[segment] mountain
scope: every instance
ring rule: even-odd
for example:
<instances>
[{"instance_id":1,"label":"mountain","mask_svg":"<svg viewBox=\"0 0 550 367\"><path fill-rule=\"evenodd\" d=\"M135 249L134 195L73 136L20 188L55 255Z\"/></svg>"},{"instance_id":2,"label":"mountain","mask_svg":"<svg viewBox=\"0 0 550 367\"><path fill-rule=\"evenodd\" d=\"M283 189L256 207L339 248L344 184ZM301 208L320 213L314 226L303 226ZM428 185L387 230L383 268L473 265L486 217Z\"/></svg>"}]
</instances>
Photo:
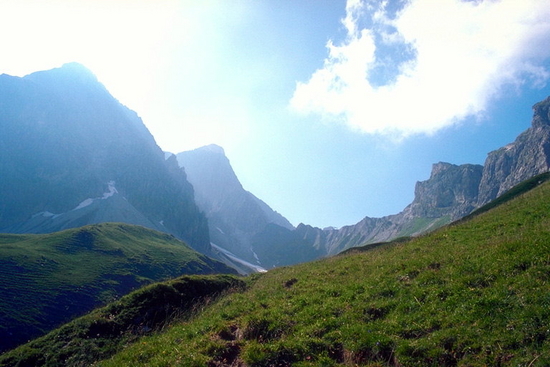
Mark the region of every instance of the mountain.
<instances>
[{"instance_id":1,"label":"mountain","mask_svg":"<svg viewBox=\"0 0 550 367\"><path fill-rule=\"evenodd\" d=\"M205 214L208 219L210 237L213 244L218 248L228 251L237 257L250 263L265 267L272 265L269 254L259 254L255 252L253 246L254 238L265 230L269 224L290 231L294 229L287 219L273 210L265 203L243 188L231 166L222 148L216 145L210 145L190 151L182 152L177 155L178 162L186 171L188 180L194 186L196 202L198 206Z\"/></svg>"},{"instance_id":2,"label":"mountain","mask_svg":"<svg viewBox=\"0 0 550 367\"><path fill-rule=\"evenodd\" d=\"M119 223L103 223L47 234L0 234L0 352L41 335L59 325L126 294L132 290L152 282L189 274L234 273L234 270L217 261L198 253L171 235L142 227Z\"/></svg>"},{"instance_id":3,"label":"mountain","mask_svg":"<svg viewBox=\"0 0 550 367\"><path fill-rule=\"evenodd\" d=\"M458 165L442 162L434 164L429 179L416 183L414 200L402 212L380 218L366 217L358 223L337 229L332 228L322 229L301 223L295 229L270 209L256 205L257 199L243 189L224 154L223 149L217 146L210 146L178 154L178 160L185 169L196 191L197 203L209 219L211 236L213 243L227 249L237 256L267 268L294 264L333 255L350 248L370 243L385 242L396 238L419 235L461 218L501 195L520 182L550 169L550 120L549 115L550 97L534 106L533 126L520 135L515 142L488 154L485 165L466 164Z\"/></svg>"},{"instance_id":4,"label":"mountain","mask_svg":"<svg viewBox=\"0 0 550 367\"><path fill-rule=\"evenodd\" d=\"M201 304L191 318L187 318L188 302L180 306L184 316L178 320L169 316L153 324L148 318L144 324L154 329L139 336L131 315L148 315L152 305L168 303L171 308L186 289L201 289L211 282L212 278L201 280L205 286L192 288L201 278L179 280L148 287L0 357L0 366L34 365L101 366L357 366L550 366L549 296L550 266L550 232L546 229L550 218L550 174L544 174L513 188L514 195L502 195L494 205L482 207L475 216L420 237L376 247L360 248L328 259L282 268L245 278L245 285L207 305Z\"/></svg>"},{"instance_id":5,"label":"mountain","mask_svg":"<svg viewBox=\"0 0 550 367\"><path fill-rule=\"evenodd\" d=\"M528 178L550 170L550 96L546 99L533 106L534 114L531 127L517 137L514 142L490 153L485 162L483 174L479 189L479 200L478 205L482 205L494 199L518 183Z\"/></svg>"},{"instance_id":6,"label":"mountain","mask_svg":"<svg viewBox=\"0 0 550 367\"><path fill-rule=\"evenodd\" d=\"M169 233L183 240L202 253L211 253L207 221L195 204L193 189L175 159L164 160L164 155L137 114L118 102L87 68L77 63L70 63L56 69L34 73L21 78L0 74L0 178L0 232L15 233L46 233L89 224L110 221L130 223Z\"/></svg>"},{"instance_id":7,"label":"mountain","mask_svg":"<svg viewBox=\"0 0 550 367\"><path fill-rule=\"evenodd\" d=\"M434 164L429 180L416 183L414 201L400 213L380 218L366 217L355 225L346 226L339 229L321 229L301 224L297 227L295 236L301 237L305 242L326 255L333 255L349 248L368 243L382 242L401 237L418 235L437 228L467 215L474 210L495 199L517 184L529 178L550 171L550 97L534 105L534 113L531 127L517 137L514 142L489 154L483 166L470 164L458 165L442 162Z\"/></svg>"}]
</instances>

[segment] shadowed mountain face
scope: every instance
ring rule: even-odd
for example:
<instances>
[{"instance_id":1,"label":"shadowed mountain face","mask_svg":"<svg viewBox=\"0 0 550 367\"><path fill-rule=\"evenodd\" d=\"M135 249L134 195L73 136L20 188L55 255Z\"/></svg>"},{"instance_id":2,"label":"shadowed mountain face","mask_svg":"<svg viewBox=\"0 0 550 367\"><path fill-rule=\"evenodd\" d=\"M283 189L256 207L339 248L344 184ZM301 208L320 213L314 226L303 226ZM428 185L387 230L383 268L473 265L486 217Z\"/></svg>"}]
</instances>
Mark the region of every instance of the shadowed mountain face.
<instances>
[{"instance_id":1,"label":"shadowed mountain face","mask_svg":"<svg viewBox=\"0 0 550 367\"><path fill-rule=\"evenodd\" d=\"M203 253L209 253L210 247L206 220L195 205L193 190L175 159L164 160L164 155L137 114L119 103L97 80L91 72L81 65L73 63L56 69L34 73L22 78L0 75L0 232L27 233L45 233L98 222L115 221L141 225L173 234Z\"/></svg>"},{"instance_id":2,"label":"shadowed mountain face","mask_svg":"<svg viewBox=\"0 0 550 367\"><path fill-rule=\"evenodd\" d=\"M177 159L186 172L189 180L194 187L197 204L207 217L209 222L211 242L229 251L248 262L264 266L272 264L269 253L259 257L254 251L252 244L255 237L266 229L266 225L272 225L287 231L293 230L293 226L281 215L273 210L265 203L243 188L235 174L222 148L215 145L210 145L195 150L179 153Z\"/></svg>"}]
</instances>

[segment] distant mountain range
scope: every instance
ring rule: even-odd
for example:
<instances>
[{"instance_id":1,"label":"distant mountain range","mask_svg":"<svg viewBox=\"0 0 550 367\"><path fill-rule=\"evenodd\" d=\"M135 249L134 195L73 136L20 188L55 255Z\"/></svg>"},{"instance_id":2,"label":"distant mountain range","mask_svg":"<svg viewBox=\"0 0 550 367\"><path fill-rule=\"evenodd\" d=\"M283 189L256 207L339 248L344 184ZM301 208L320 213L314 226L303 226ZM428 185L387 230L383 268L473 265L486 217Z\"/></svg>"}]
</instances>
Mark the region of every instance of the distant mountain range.
<instances>
[{"instance_id":1,"label":"distant mountain range","mask_svg":"<svg viewBox=\"0 0 550 367\"><path fill-rule=\"evenodd\" d=\"M270 263L269 255L260 259L252 246L254 239L259 233L263 232L268 224L272 224L288 230L295 229L286 218L271 209L268 205L246 190L241 185L221 147L214 145L210 145L198 149L177 154L178 163L185 169L188 178L195 190L196 203L208 219L211 240L215 248L227 250L245 261L263 266Z\"/></svg>"},{"instance_id":2,"label":"distant mountain range","mask_svg":"<svg viewBox=\"0 0 550 367\"><path fill-rule=\"evenodd\" d=\"M209 146L178 154L178 160L185 169L196 191L198 205L208 217L211 237L214 242L244 259L269 269L274 266L288 265L333 255L355 246L392 240L399 237L414 236L434 229L463 217L501 195L515 185L531 177L550 170L550 122L549 118L550 98L533 106L534 115L531 127L519 136L515 142L488 154L485 165L464 164L458 165L442 162L434 164L430 179L416 183L414 201L400 213L379 218L366 217L356 224L336 229L322 229L300 223L295 229L283 218L242 188L221 148L216 146Z\"/></svg>"},{"instance_id":3,"label":"distant mountain range","mask_svg":"<svg viewBox=\"0 0 550 367\"><path fill-rule=\"evenodd\" d=\"M307 261L336 254L351 247L423 233L460 218L497 197L516 184L550 168L550 145L549 98L535 105L532 127L520 135L515 142L489 154L484 165L455 165L441 162L434 164L430 178L416 184L414 201L400 213L380 218L366 217L358 223L338 229L320 229L301 223L295 228L282 216L242 187L221 147L213 145L166 157L136 113L121 105L84 66L73 63L52 70L34 73L22 78L0 75L0 211L0 233L46 233L102 222L121 222L139 225L172 234L192 246L195 250L222 260L244 273Z\"/></svg>"}]
</instances>

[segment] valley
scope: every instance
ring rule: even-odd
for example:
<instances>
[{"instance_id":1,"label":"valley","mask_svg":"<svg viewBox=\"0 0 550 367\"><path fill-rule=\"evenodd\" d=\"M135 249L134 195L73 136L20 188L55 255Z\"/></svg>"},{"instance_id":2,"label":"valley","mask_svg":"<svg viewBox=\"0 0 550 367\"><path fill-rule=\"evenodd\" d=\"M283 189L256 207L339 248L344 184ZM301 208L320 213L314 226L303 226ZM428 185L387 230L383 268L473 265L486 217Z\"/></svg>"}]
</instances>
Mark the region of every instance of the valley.
<instances>
[{"instance_id":1,"label":"valley","mask_svg":"<svg viewBox=\"0 0 550 367\"><path fill-rule=\"evenodd\" d=\"M68 365L127 366L459 366L544 366L550 363L549 301L550 263L548 256L550 240L550 177L547 173L523 184L498 204L483 209L468 219L416 238L382 245L356 248L341 255L304 264L281 268L243 278L244 284L196 311L192 317L166 317L164 328L135 337L132 322L123 321L124 306L138 297L153 299L158 293L154 287L145 288L83 318L74 321L42 338L0 356L1 366L23 366L35 361L44 366L54 366L69 360ZM108 333L110 323L127 327L119 338ZM156 285L167 292L181 280ZM101 332L90 335L88 330L94 325L104 325Z\"/></svg>"},{"instance_id":2,"label":"valley","mask_svg":"<svg viewBox=\"0 0 550 367\"><path fill-rule=\"evenodd\" d=\"M242 186L223 148L214 144L175 154L162 151L138 115L117 101L88 69L76 62L20 78L0 74L0 304L0 366L68 365L135 366L339 366L351 365L392 366L519 365L532 366L549 364L548 302L550 186L547 182L550 169L550 97L534 105L532 125L511 143L488 154L485 165L434 163L428 180L416 182L414 200L399 213L378 218L366 217L357 223L337 228L318 228L301 222L296 226Z\"/></svg>"}]
</instances>

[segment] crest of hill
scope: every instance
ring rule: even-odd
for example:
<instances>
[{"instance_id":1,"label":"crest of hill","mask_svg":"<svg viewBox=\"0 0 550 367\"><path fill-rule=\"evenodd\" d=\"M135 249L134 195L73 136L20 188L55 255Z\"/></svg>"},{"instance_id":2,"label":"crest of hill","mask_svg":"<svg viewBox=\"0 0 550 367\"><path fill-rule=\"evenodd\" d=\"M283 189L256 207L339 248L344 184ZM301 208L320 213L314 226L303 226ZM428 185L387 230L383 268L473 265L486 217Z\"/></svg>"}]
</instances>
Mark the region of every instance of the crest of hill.
<instances>
[{"instance_id":1,"label":"crest of hill","mask_svg":"<svg viewBox=\"0 0 550 367\"><path fill-rule=\"evenodd\" d=\"M0 350L6 350L41 335L55 327L146 284L187 274L234 273L234 270L193 250L174 236L140 227L119 223L104 223L49 234L33 235L0 234Z\"/></svg>"},{"instance_id":2,"label":"crest of hill","mask_svg":"<svg viewBox=\"0 0 550 367\"><path fill-rule=\"evenodd\" d=\"M183 320L141 339L126 342L121 351L107 359L96 362L97 366L118 366L182 365L191 366L337 366L360 365L393 366L454 366L458 365L539 366L550 365L550 333L546 322L549 318L550 254L550 182L532 185L527 183L513 196L498 205L455 225L443 227L427 235L401 242L305 264L275 269L249 278L249 286L243 291L227 295L189 320ZM5 354L0 359L0 364L15 363L31 355L55 355L64 345L37 341ZM70 340L57 333L58 340ZM98 359L106 357L97 352Z\"/></svg>"}]
</instances>

